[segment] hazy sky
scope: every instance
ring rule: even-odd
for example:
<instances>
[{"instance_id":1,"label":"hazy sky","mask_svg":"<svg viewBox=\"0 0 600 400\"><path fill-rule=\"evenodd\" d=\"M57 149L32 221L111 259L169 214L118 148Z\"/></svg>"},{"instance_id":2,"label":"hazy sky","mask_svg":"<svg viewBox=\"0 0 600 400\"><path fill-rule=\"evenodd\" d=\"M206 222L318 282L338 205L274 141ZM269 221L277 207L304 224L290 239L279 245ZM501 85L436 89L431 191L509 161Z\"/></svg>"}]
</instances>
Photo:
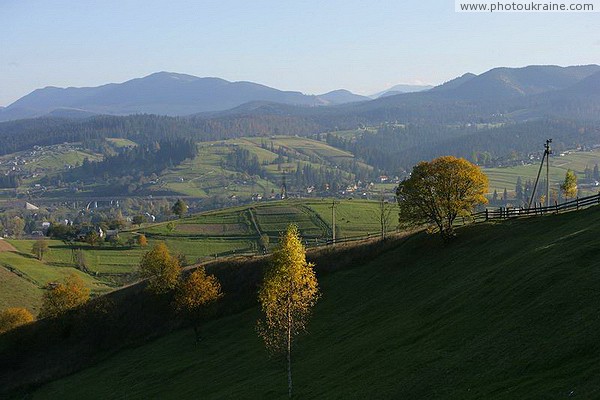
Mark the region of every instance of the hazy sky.
<instances>
[{"instance_id":1,"label":"hazy sky","mask_svg":"<svg viewBox=\"0 0 600 400\"><path fill-rule=\"evenodd\" d=\"M110 82L120 82L162 70L202 76L216 76L231 80L248 80L287 90L297 90L307 93L320 93L343 87L361 94L370 94L399 83L439 83L467 72L480 73L495 66L522 66L532 64L553 64L564 65L600 63L600 32L597 13L531 14L454 13L454 0L382 0L372 1L344 0L198 0L194 1L110 0L0 0L0 105L6 105L37 88L47 86L94 86Z\"/></svg>"}]
</instances>

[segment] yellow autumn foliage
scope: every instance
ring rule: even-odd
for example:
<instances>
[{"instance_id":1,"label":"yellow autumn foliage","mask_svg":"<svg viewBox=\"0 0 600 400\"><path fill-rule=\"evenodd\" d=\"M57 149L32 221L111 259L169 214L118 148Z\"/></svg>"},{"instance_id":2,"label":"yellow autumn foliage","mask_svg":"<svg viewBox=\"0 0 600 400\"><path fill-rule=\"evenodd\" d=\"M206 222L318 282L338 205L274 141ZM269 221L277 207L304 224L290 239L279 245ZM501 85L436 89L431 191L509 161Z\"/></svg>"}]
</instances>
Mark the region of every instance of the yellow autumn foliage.
<instances>
[{"instance_id":1,"label":"yellow autumn foliage","mask_svg":"<svg viewBox=\"0 0 600 400\"><path fill-rule=\"evenodd\" d=\"M90 297L90 290L79 276L71 274L61 283L56 284L55 286L44 293L42 301L42 307L40 313L40 317L55 317L69 310L80 306L86 303Z\"/></svg>"},{"instance_id":2,"label":"yellow autumn foliage","mask_svg":"<svg viewBox=\"0 0 600 400\"><path fill-rule=\"evenodd\" d=\"M561 191L562 191L564 196L567 200L575 198L577 195L578 188L577 185L577 177L575 173L570 169L568 169L565 175L565 180L560 186Z\"/></svg>"},{"instance_id":3,"label":"yellow autumn foliage","mask_svg":"<svg viewBox=\"0 0 600 400\"><path fill-rule=\"evenodd\" d=\"M414 167L410 177L399 184L396 194L398 202L400 223L407 226L424 225L429 226L430 230L439 232L445 241L454 236L453 223L457 217L470 214L477 205L487 203L486 195L488 188L488 178L477 166L464 159L451 156L438 157L430 162L421 162Z\"/></svg>"},{"instance_id":4,"label":"yellow autumn foliage","mask_svg":"<svg viewBox=\"0 0 600 400\"><path fill-rule=\"evenodd\" d=\"M305 249L301 241L298 229L295 225L289 225L285 233L280 236L278 244L273 254L271 263L265 274L264 280L259 292L259 300L265 318L258 321L257 329L267 348L273 353L282 353L286 355L288 367L288 388L290 398L292 393L291 357L293 339L299 334L304 332L312 309L320 295L313 264L306 262Z\"/></svg>"},{"instance_id":5,"label":"yellow autumn foliage","mask_svg":"<svg viewBox=\"0 0 600 400\"><path fill-rule=\"evenodd\" d=\"M304 330L312 308L319 297L319 290L313 264L306 262L305 249L300 239L298 229L295 225L290 225L280 239L277 247L273 253L271 266L266 272L264 281L259 292L259 299L265 318L259 325L259 332L269 349L276 352L287 349L291 339Z\"/></svg>"},{"instance_id":6,"label":"yellow autumn foliage","mask_svg":"<svg viewBox=\"0 0 600 400\"><path fill-rule=\"evenodd\" d=\"M204 305L217 300L223 296L220 283L214 275L207 275L204 267L199 267L193 272L180 284L176 293L175 300L178 310L190 313L194 313L200 309Z\"/></svg>"},{"instance_id":7,"label":"yellow autumn foliage","mask_svg":"<svg viewBox=\"0 0 600 400\"><path fill-rule=\"evenodd\" d=\"M171 256L167 247L164 243L160 242L153 246L153 248L145 253L142 257L139 266L140 273L143 278L147 279L147 290L157 294L164 293L175 288L177 284L181 270L179 263L176 257Z\"/></svg>"},{"instance_id":8,"label":"yellow autumn foliage","mask_svg":"<svg viewBox=\"0 0 600 400\"><path fill-rule=\"evenodd\" d=\"M34 317L27 309L23 308L8 308L0 313L0 334L16 328L23 325L30 323L34 321Z\"/></svg>"}]
</instances>

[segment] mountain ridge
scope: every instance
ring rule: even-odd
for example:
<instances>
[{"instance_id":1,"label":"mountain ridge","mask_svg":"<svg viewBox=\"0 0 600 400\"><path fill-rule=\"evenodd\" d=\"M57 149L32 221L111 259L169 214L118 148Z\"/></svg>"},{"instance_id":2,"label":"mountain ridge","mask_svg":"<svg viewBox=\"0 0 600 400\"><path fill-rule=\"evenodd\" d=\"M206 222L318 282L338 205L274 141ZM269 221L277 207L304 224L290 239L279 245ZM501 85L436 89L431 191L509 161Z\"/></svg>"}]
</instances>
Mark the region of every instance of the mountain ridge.
<instances>
[{"instance_id":1,"label":"mountain ridge","mask_svg":"<svg viewBox=\"0 0 600 400\"><path fill-rule=\"evenodd\" d=\"M231 82L217 77L203 77L162 71L140 78L136 78L120 83L110 83L94 87L72 87L62 88L50 86L34 90L1 110L0 121L43 116L49 114L58 109L75 109L94 114L124 115L142 113L177 116L191 115L196 113L221 111L234 108L248 102L262 101L303 106L318 106L368 100L368 98L341 89L320 95L309 95L296 91L285 91L249 81L239 81Z\"/></svg>"}]
</instances>

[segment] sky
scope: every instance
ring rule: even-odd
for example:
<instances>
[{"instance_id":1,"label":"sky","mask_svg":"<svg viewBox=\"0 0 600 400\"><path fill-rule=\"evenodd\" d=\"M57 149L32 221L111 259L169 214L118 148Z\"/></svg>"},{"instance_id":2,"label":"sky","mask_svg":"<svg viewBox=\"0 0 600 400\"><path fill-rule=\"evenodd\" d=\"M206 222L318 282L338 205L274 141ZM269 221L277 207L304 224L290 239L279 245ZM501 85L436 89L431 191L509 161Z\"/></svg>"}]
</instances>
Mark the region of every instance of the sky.
<instances>
[{"instance_id":1,"label":"sky","mask_svg":"<svg viewBox=\"0 0 600 400\"><path fill-rule=\"evenodd\" d=\"M48 86L95 86L112 82L121 82L160 71L219 77L232 81L252 81L281 89L316 94L342 88L361 94L373 94L399 83L420 84L438 84L468 72L481 73L497 66L516 67L535 64L575 65L600 63L600 32L597 13L455 13L453 0L384 0L370 1L348 0L198 0L192 1L114 0L0 0L0 106L6 106L37 88Z\"/></svg>"}]
</instances>

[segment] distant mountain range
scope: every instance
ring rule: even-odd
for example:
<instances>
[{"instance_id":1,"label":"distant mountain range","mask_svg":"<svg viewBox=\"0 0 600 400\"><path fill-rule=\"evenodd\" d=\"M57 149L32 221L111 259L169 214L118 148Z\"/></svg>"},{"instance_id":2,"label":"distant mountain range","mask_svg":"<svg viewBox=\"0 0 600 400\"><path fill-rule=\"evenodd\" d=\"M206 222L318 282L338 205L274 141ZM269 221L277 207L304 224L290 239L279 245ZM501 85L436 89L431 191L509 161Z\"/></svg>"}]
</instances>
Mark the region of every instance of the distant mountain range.
<instances>
[{"instance_id":1,"label":"distant mountain range","mask_svg":"<svg viewBox=\"0 0 600 400\"><path fill-rule=\"evenodd\" d=\"M338 90L320 95L308 95L293 91L283 91L251 82L231 82L218 78L202 78L189 75L166 72L160 72L141 78L135 79L118 84L113 83L97 87L71 88L49 87L38 89L0 110L0 121L27 118L47 115L73 118L90 116L96 114L123 115L143 113L178 116L231 109L248 102L260 101L305 106L322 106L369 100L369 97L360 96L345 90Z\"/></svg>"},{"instance_id":2,"label":"distant mountain range","mask_svg":"<svg viewBox=\"0 0 600 400\"><path fill-rule=\"evenodd\" d=\"M256 104L250 109L233 109L219 114L231 117L241 114L297 116L326 124L324 128L341 128L348 129L359 124L375 124L387 122L450 124L523 121L544 118L563 118L593 121L600 121L600 91L597 86L600 79L600 65L586 65L569 67L549 66L531 66L520 68L496 68L479 75L468 73L428 90L408 93L384 95L370 101L344 104L332 107L301 108L289 105L265 104Z\"/></svg>"},{"instance_id":3,"label":"distant mountain range","mask_svg":"<svg viewBox=\"0 0 600 400\"><path fill-rule=\"evenodd\" d=\"M600 71L600 66L596 65L563 67L555 66L531 66L520 68L495 68L480 75L476 75L468 73L433 89L434 92L446 92L456 98L474 100L481 100L493 98L502 98L519 97L538 94L567 88Z\"/></svg>"},{"instance_id":4,"label":"distant mountain range","mask_svg":"<svg viewBox=\"0 0 600 400\"><path fill-rule=\"evenodd\" d=\"M374 100L342 89L319 95L308 95L295 91L284 91L251 82L231 82L218 78L204 78L167 72L161 72L122 83L85 88L64 88L48 87L36 90L4 108L0 108L0 121L4 121L44 116L76 119L101 114L115 115L148 114L175 116L195 115L202 118L230 118L235 115L292 116L307 118L320 124L324 121L334 126L349 126L356 123L374 123L395 120L410 122L463 122L509 115L524 119L555 115L596 119L600 94L598 83L600 79L600 65L585 65L568 67L550 66L529 66L521 68L495 68L479 75L468 73L435 87L408 85L398 85L377 94Z\"/></svg>"},{"instance_id":5,"label":"distant mountain range","mask_svg":"<svg viewBox=\"0 0 600 400\"><path fill-rule=\"evenodd\" d=\"M399 84L381 92L376 93L368 97L373 99L390 96L390 95L394 95L406 93L411 93L425 91L433 88L435 86L427 85L415 85Z\"/></svg>"}]
</instances>

